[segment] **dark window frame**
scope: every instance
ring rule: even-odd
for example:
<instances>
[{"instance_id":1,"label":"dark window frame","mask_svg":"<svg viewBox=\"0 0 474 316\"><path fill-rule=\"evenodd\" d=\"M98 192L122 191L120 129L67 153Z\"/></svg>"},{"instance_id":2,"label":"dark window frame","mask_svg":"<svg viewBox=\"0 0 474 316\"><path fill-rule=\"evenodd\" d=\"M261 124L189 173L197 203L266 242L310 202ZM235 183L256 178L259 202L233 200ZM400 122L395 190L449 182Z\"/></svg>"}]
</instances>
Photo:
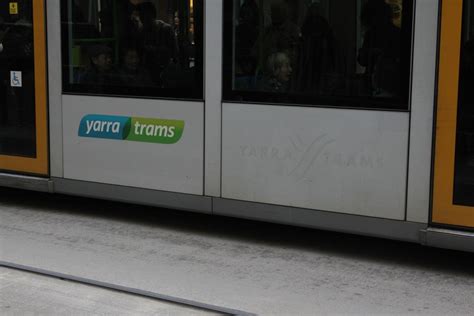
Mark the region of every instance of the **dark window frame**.
<instances>
[{"instance_id":1,"label":"dark window frame","mask_svg":"<svg viewBox=\"0 0 474 316\"><path fill-rule=\"evenodd\" d=\"M404 8L401 33L401 61L402 65L401 76L401 87L405 87L406 94L401 98L395 99L366 97L364 96L333 96L313 95L290 93L275 93L258 91L238 90L233 89L234 42L234 0L224 1L223 12L223 69L222 74L223 78L222 83L223 101L231 103L264 104L281 106L286 105L306 107L341 108L346 108L366 110L384 110L405 112L410 111L410 105L412 85L412 74L413 70L412 63L414 43L415 27L414 16L416 0L404 0L409 2Z\"/></svg>"},{"instance_id":2,"label":"dark window frame","mask_svg":"<svg viewBox=\"0 0 474 316\"><path fill-rule=\"evenodd\" d=\"M70 42L69 33L69 27L72 23L68 21L65 15L68 11L70 3L66 1L61 1L61 36L62 40L61 55L62 77L62 93L66 95L80 95L106 97L138 98L145 99L200 101L204 100L204 37L204 0L194 0L194 21L195 61L194 72L195 82L192 89L174 88L146 87L108 86L103 86L98 89L96 85L73 83L69 83L70 69L67 61L69 54L69 46Z\"/></svg>"}]
</instances>

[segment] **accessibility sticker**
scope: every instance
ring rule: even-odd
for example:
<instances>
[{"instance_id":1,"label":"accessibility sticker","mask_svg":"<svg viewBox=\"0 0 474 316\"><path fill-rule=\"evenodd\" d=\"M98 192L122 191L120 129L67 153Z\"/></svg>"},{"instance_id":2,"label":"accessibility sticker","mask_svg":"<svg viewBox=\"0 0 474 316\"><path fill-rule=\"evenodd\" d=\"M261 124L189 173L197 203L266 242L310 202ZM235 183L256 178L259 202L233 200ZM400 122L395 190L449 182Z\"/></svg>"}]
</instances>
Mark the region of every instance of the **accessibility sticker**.
<instances>
[{"instance_id":1,"label":"accessibility sticker","mask_svg":"<svg viewBox=\"0 0 474 316\"><path fill-rule=\"evenodd\" d=\"M22 72L20 71L10 71L10 79L11 87L22 87Z\"/></svg>"},{"instance_id":2,"label":"accessibility sticker","mask_svg":"<svg viewBox=\"0 0 474 316\"><path fill-rule=\"evenodd\" d=\"M152 118L129 117L105 115L90 114L83 117L80 123L78 134L79 137L83 137L107 139L132 141L141 142L165 144L175 144L180 140L184 132L185 122L180 120L171 120Z\"/></svg>"},{"instance_id":3,"label":"accessibility sticker","mask_svg":"<svg viewBox=\"0 0 474 316\"><path fill-rule=\"evenodd\" d=\"M18 3L16 2L10 2L9 5L9 11L10 15L17 15L18 13Z\"/></svg>"}]
</instances>

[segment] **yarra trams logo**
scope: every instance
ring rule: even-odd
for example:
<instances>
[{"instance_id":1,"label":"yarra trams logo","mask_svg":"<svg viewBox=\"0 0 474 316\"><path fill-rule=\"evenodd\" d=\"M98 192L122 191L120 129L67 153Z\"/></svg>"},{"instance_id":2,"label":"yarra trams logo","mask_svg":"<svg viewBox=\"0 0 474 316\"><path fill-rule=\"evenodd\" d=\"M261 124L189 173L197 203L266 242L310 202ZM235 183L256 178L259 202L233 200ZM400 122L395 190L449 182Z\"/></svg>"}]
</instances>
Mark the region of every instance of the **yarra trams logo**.
<instances>
[{"instance_id":1,"label":"yarra trams logo","mask_svg":"<svg viewBox=\"0 0 474 316\"><path fill-rule=\"evenodd\" d=\"M129 117L122 116L100 115L93 114L84 116L81 120L78 133L79 137L83 137L107 139L121 140L165 144L175 144L181 139L184 130L185 122L180 120L170 120L149 118Z\"/></svg>"}]
</instances>

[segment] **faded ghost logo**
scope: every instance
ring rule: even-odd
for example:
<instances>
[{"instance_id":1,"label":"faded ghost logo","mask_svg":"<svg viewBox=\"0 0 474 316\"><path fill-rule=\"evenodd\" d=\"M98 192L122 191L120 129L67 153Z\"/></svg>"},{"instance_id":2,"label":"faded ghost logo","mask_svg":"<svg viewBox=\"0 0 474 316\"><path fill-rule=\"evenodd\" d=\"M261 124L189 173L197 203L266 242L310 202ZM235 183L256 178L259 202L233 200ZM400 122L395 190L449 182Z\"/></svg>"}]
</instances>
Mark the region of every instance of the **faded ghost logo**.
<instances>
[{"instance_id":1,"label":"faded ghost logo","mask_svg":"<svg viewBox=\"0 0 474 316\"><path fill-rule=\"evenodd\" d=\"M303 179L329 144L330 145L336 140L329 138L327 134L323 134L314 138L309 144L302 141L301 137L297 136L294 138L290 137L290 143L286 146L279 147L269 146L241 146L240 149L242 157L264 160L270 160L282 162L288 162L292 166L288 173L289 176L294 176L298 181Z\"/></svg>"},{"instance_id":2,"label":"faded ghost logo","mask_svg":"<svg viewBox=\"0 0 474 316\"><path fill-rule=\"evenodd\" d=\"M79 137L110 139L165 144L176 144L181 138L184 131L185 122L178 120L170 120L151 118L127 117L121 116L99 115L91 114L83 117L80 124L78 134Z\"/></svg>"},{"instance_id":3,"label":"faded ghost logo","mask_svg":"<svg viewBox=\"0 0 474 316\"><path fill-rule=\"evenodd\" d=\"M350 169L367 170L379 168L383 168L384 160L381 155L363 148L349 151L338 152L337 147L331 146L337 141L326 134L322 134L311 138L303 138L298 135L292 136L288 138L289 142L284 142L280 145L266 146L245 145L240 146L240 156L246 159L258 160L267 162L271 162L281 170L285 170L284 175L293 177L298 181L305 179L316 163L327 168L340 169Z\"/></svg>"}]
</instances>

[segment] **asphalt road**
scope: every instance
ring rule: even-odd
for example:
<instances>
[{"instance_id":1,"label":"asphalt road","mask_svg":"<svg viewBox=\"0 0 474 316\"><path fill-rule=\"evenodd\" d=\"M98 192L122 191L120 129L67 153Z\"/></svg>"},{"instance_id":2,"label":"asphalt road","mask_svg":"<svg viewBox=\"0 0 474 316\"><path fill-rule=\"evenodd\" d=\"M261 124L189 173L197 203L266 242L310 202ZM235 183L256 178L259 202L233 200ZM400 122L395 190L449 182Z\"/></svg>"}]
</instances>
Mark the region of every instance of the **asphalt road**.
<instances>
[{"instance_id":1,"label":"asphalt road","mask_svg":"<svg viewBox=\"0 0 474 316\"><path fill-rule=\"evenodd\" d=\"M263 315L388 314L472 315L474 308L474 254L430 248L414 244L234 219L89 199L4 189L0 189L0 260L58 272L191 300Z\"/></svg>"}]
</instances>

